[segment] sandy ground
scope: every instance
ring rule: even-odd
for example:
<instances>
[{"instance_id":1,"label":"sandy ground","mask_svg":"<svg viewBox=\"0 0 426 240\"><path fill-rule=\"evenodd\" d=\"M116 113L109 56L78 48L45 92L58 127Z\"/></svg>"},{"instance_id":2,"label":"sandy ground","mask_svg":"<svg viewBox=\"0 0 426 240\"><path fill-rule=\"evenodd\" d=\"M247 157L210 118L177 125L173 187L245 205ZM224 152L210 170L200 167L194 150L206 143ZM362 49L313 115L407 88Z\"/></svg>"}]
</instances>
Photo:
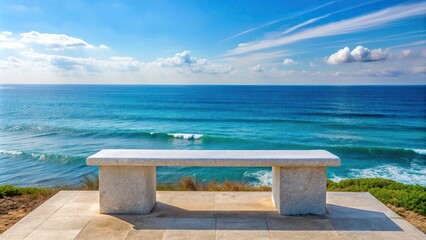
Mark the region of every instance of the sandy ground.
<instances>
[{"instance_id":1,"label":"sandy ground","mask_svg":"<svg viewBox=\"0 0 426 240\"><path fill-rule=\"evenodd\" d=\"M34 199L27 196L17 196L15 197L6 197L0 200L0 233L5 231L29 213L40 205L52 196L41 197ZM390 205L386 205L395 212L403 217L409 222L423 232L426 233L426 217L411 211L403 210L405 209L397 207Z\"/></svg>"},{"instance_id":2,"label":"sandy ground","mask_svg":"<svg viewBox=\"0 0 426 240\"><path fill-rule=\"evenodd\" d=\"M424 233L426 234L426 217L412 211L409 211L404 209L400 207L396 207L392 205L387 204L387 208L388 207L393 211L402 217Z\"/></svg>"},{"instance_id":3,"label":"sandy ground","mask_svg":"<svg viewBox=\"0 0 426 240\"><path fill-rule=\"evenodd\" d=\"M5 231L29 213L40 205L52 196L47 196L35 198L35 199L28 196L16 196L14 197L5 197L0 200L0 233Z\"/></svg>"}]
</instances>

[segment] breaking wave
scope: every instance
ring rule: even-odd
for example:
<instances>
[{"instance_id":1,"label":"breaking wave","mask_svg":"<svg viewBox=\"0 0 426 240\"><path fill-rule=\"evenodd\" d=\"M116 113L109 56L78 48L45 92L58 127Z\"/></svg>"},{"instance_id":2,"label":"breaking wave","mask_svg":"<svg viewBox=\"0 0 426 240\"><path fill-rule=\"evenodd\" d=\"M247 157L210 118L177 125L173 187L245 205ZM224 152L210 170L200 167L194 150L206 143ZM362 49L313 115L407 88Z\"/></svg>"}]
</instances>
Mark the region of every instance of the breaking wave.
<instances>
[{"instance_id":1,"label":"breaking wave","mask_svg":"<svg viewBox=\"0 0 426 240\"><path fill-rule=\"evenodd\" d=\"M253 185L256 186L272 186L272 173L271 171L261 170L260 171L252 172L244 172L243 176Z\"/></svg>"},{"instance_id":2,"label":"breaking wave","mask_svg":"<svg viewBox=\"0 0 426 240\"><path fill-rule=\"evenodd\" d=\"M169 133L166 135L176 138L188 140L194 140L202 138L203 136L202 134L198 134L182 133Z\"/></svg>"},{"instance_id":3,"label":"breaking wave","mask_svg":"<svg viewBox=\"0 0 426 240\"><path fill-rule=\"evenodd\" d=\"M54 161L59 162L65 164L75 162L84 162L86 158L87 157L79 156L73 156L65 154L45 153L26 152L22 151L12 150L0 150L0 155L6 156L14 158L28 158L36 160L45 161Z\"/></svg>"}]
</instances>

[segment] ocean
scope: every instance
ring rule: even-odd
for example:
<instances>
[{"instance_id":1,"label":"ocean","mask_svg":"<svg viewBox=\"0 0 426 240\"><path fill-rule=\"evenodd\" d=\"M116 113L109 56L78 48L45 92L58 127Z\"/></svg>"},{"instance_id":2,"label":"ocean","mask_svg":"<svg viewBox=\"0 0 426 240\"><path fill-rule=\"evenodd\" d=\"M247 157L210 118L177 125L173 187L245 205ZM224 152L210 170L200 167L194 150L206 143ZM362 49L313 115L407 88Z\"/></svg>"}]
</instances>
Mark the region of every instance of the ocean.
<instances>
[{"instance_id":1,"label":"ocean","mask_svg":"<svg viewBox=\"0 0 426 240\"><path fill-rule=\"evenodd\" d=\"M135 149L325 149L339 156L342 161L342 167L328 167L328 178L335 180L365 177L381 177L408 183L426 185L426 86L181 86L105 85L0 85L0 184L12 184L26 186L37 186L78 185L85 174L97 174L97 168L85 166L85 158L102 149L120 148ZM271 168L235 167L157 167L157 179L158 183L173 183L184 176L192 176L199 182L233 180L256 185L271 185Z\"/></svg>"}]
</instances>

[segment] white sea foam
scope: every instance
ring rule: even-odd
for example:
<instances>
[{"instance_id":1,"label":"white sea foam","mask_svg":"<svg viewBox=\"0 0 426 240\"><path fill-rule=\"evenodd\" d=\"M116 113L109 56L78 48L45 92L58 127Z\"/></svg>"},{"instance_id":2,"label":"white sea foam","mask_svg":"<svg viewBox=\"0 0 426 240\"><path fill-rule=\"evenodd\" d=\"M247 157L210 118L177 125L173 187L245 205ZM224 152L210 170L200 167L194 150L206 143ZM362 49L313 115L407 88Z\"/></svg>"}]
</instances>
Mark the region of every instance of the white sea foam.
<instances>
[{"instance_id":1,"label":"white sea foam","mask_svg":"<svg viewBox=\"0 0 426 240\"><path fill-rule=\"evenodd\" d=\"M0 154L11 155L21 155L22 153L23 152L11 150L0 150Z\"/></svg>"},{"instance_id":2,"label":"white sea foam","mask_svg":"<svg viewBox=\"0 0 426 240\"><path fill-rule=\"evenodd\" d=\"M426 155L426 149L410 149L413 151L417 153L418 154L422 155Z\"/></svg>"},{"instance_id":3,"label":"white sea foam","mask_svg":"<svg viewBox=\"0 0 426 240\"><path fill-rule=\"evenodd\" d=\"M175 138L183 139L188 140L194 140L202 138L204 136L201 134L196 134L180 133L169 133L166 135L173 136Z\"/></svg>"},{"instance_id":4,"label":"white sea foam","mask_svg":"<svg viewBox=\"0 0 426 240\"><path fill-rule=\"evenodd\" d=\"M331 177L329 179L335 182L339 182L346 179L348 178L345 178L338 176L333 173L331 173Z\"/></svg>"},{"instance_id":5,"label":"white sea foam","mask_svg":"<svg viewBox=\"0 0 426 240\"><path fill-rule=\"evenodd\" d=\"M426 185L426 168L423 167L422 164L417 164L416 162L412 162L409 167L403 167L396 165L380 165L375 167L363 169L352 169L349 177L354 178L383 178L390 179L405 183Z\"/></svg>"},{"instance_id":6,"label":"white sea foam","mask_svg":"<svg viewBox=\"0 0 426 240\"><path fill-rule=\"evenodd\" d=\"M251 183L254 185L257 186L272 186L272 173L271 171L259 170L261 171L253 172L246 172L244 173L244 177L249 178L254 178L257 180Z\"/></svg>"},{"instance_id":7,"label":"white sea foam","mask_svg":"<svg viewBox=\"0 0 426 240\"><path fill-rule=\"evenodd\" d=\"M46 155L44 154L31 153L31 156L35 159L42 160L46 160Z\"/></svg>"}]
</instances>

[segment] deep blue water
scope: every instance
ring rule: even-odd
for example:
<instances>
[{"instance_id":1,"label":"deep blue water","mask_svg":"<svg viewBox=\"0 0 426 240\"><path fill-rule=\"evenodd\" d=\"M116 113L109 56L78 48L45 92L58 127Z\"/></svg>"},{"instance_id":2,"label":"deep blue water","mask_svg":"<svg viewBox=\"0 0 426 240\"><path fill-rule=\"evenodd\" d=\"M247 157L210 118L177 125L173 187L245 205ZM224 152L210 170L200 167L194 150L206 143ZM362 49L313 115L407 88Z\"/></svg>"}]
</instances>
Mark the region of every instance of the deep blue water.
<instances>
[{"instance_id":1,"label":"deep blue water","mask_svg":"<svg viewBox=\"0 0 426 240\"><path fill-rule=\"evenodd\" d=\"M97 168L84 165L86 157L104 148L153 149L326 149L342 158L342 167L328 168L328 177L337 180L346 178L367 177L383 177L409 183L426 184L426 86L393 86L389 87L369 86L356 87L314 86L138 86L92 85L0 85L0 184L52 186L64 184L78 184L84 174L97 173ZM159 167L157 171L157 181L163 183L171 183L184 176L193 176L199 181L218 180L235 180L258 184L268 184L271 180L271 168L247 168Z\"/></svg>"}]
</instances>

